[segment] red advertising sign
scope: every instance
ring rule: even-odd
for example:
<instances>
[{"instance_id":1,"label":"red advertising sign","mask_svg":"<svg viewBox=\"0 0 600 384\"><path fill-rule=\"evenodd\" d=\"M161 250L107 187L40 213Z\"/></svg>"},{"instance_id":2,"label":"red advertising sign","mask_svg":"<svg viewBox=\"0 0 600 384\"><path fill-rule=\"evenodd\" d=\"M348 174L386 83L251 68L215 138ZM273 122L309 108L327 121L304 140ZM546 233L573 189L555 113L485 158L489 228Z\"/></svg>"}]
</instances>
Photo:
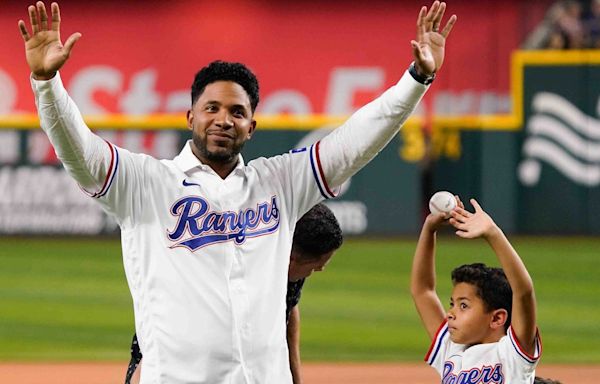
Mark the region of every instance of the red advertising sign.
<instances>
[{"instance_id":1,"label":"red advertising sign","mask_svg":"<svg viewBox=\"0 0 600 384\"><path fill-rule=\"evenodd\" d=\"M189 87L196 71L214 59L244 62L256 72L261 83L260 113L281 112L347 114L397 81L412 60L409 41L415 36L415 22L422 1L266 1L232 0L225 2L210 2L186 0L162 2L138 1L107 1L87 2L67 0L61 2L63 40L76 30L83 34L61 74L70 93L85 115L114 113L141 114L185 111L190 104ZM501 3L485 1L450 1L447 14L457 13L459 20L448 42L446 63L424 105L437 113L462 114L505 112L508 104L510 52L518 47L527 29L542 16L548 1L531 2L507 1ZM27 18L27 1L2 1L0 16L0 115L35 111L17 20Z\"/></svg>"}]
</instances>

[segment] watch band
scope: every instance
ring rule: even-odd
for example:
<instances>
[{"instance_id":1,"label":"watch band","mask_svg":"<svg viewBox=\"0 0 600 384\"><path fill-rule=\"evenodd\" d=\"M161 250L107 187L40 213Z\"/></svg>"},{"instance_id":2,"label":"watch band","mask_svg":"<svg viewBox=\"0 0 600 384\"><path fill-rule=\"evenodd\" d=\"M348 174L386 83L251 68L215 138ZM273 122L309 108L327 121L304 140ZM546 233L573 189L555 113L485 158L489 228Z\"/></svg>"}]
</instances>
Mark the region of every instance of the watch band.
<instances>
[{"instance_id":1,"label":"watch band","mask_svg":"<svg viewBox=\"0 0 600 384\"><path fill-rule=\"evenodd\" d=\"M410 74L416 81L425 85L429 85L430 84L434 81L435 77L435 73L429 76L422 75L417 72L414 61L410 66L408 70Z\"/></svg>"}]
</instances>

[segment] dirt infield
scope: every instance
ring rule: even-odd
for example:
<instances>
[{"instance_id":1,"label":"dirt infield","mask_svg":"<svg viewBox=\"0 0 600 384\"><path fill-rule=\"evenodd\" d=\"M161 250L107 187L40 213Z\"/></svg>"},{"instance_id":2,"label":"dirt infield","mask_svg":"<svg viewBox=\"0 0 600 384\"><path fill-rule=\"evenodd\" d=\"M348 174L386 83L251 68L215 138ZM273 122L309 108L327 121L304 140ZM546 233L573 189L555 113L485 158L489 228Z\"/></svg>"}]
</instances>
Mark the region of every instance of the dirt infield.
<instances>
[{"instance_id":1,"label":"dirt infield","mask_svg":"<svg viewBox=\"0 0 600 384\"><path fill-rule=\"evenodd\" d=\"M308 384L393 384L403 383L416 384L430 384L439 382L439 378L425 363L419 364L380 364L308 363L303 366L304 382ZM48 364L26 363L0 363L0 383L5 384L117 384L123 383L126 363L68 363ZM600 375L600 365L593 366L573 365L546 365L542 364L538 367L537 375L561 380L565 384L598 384Z\"/></svg>"}]
</instances>

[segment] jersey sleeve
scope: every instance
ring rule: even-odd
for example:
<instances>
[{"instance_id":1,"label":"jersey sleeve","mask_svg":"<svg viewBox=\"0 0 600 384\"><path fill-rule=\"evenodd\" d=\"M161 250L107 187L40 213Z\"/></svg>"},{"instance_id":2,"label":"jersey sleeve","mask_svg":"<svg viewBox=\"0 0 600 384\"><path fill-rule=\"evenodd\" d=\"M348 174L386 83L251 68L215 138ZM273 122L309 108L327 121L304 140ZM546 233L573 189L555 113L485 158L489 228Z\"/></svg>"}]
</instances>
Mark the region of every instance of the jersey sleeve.
<instances>
[{"instance_id":1,"label":"jersey sleeve","mask_svg":"<svg viewBox=\"0 0 600 384\"><path fill-rule=\"evenodd\" d=\"M516 336L512 327L509 327L507 334L499 343L500 353L505 360L509 370L513 372L514 377L520 377L524 379L531 377L540 359L542 351L542 343L539 335L539 331L536 331L535 346L535 350L533 355L530 355L523 350Z\"/></svg>"},{"instance_id":2,"label":"jersey sleeve","mask_svg":"<svg viewBox=\"0 0 600 384\"><path fill-rule=\"evenodd\" d=\"M116 146L108 142L104 143L111 149L111 160L109 170L101 187L91 191L84 189L85 193L96 200L102 206L105 211L113 216L122 228L135 225L143 209L143 205L155 191L149 184L148 175L159 174L155 166L157 161L146 155L133 153L125 149Z\"/></svg>"},{"instance_id":3,"label":"jersey sleeve","mask_svg":"<svg viewBox=\"0 0 600 384\"><path fill-rule=\"evenodd\" d=\"M76 180L81 187L87 190L98 190L102 188L113 164L114 154L110 146L99 137L91 132L85 123L77 107L64 88L59 73L53 78L47 81L37 81L31 77L31 85L34 92L41 127L47 135L59 159L68 173Z\"/></svg>"},{"instance_id":4,"label":"jersey sleeve","mask_svg":"<svg viewBox=\"0 0 600 384\"><path fill-rule=\"evenodd\" d=\"M292 198L295 209L296 220L318 203L324 200L333 198L337 196L338 189L330 187L325 177L322 163L320 142L317 142L309 147L293 150L284 156L288 157L289 165L289 173L292 177L288 181L291 186Z\"/></svg>"},{"instance_id":5,"label":"jersey sleeve","mask_svg":"<svg viewBox=\"0 0 600 384\"><path fill-rule=\"evenodd\" d=\"M120 225L132 217L142 189L140 168L143 167L142 155L135 155L104 140L92 132L85 123L77 107L64 88L59 72L55 77L47 81L37 81L31 77L31 85L34 93L41 126L47 135L59 159L70 176L74 178L85 193L99 201L105 210L113 215Z\"/></svg>"},{"instance_id":6,"label":"jersey sleeve","mask_svg":"<svg viewBox=\"0 0 600 384\"><path fill-rule=\"evenodd\" d=\"M286 198L290 222L294 225L299 218L316 204L326 199L334 198L337 194L337 189L331 188L327 183L324 177L320 155L320 146L318 142L310 146L292 150L285 154L266 159L262 158L254 160L249 164L254 164L256 168L266 172L263 183L278 183Z\"/></svg>"},{"instance_id":7,"label":"jersey sleeve","mask_svg":"<svg viewBox=\"0 0 600 384\"><path fill-rule=\"evenodd\" d=\"M443 374L444 364L447 358L458 345L454 343L450 340L450 335L448 329L448 325L446 320L444 320L437 332L424 359L432 367L441 375Z\"/></svg>"},{"instance_id":8,"label":"jersey sleeve","mask_svg":"<svg viewBox=\"0 0 600 384\"><path fill-rule=\"evenodd\" d=\"M330 188L339 186L353 175L375 157L392 139L415 108L429 87L418 82L406 71L398 83L385 92L381 96L358 110L341 126L321 140L319 151L322 182Z\"/></svg>"}]
</instances>

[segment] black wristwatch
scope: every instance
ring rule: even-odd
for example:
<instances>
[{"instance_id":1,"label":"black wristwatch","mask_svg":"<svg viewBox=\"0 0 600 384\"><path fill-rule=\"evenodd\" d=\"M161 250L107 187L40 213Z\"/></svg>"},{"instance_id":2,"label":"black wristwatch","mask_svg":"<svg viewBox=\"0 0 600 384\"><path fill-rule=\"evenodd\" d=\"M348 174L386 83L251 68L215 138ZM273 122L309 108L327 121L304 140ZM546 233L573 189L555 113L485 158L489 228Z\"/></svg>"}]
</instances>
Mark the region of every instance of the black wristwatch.
<instances>
[{"instance_id":1,"label":"black wristwatch","mask_svg":"<svg viewBox=\"0 0 600 384\"><path fill-rule=\"evenodd\" d=\"M429 85L430 84L434 81L435 77L435 73L432 73L434 74L428 76L419 74L416 69L415 64L414 62L410 65L408 70L410 74L416 81L425 85Z\"/></svg>"}]
</instances>

